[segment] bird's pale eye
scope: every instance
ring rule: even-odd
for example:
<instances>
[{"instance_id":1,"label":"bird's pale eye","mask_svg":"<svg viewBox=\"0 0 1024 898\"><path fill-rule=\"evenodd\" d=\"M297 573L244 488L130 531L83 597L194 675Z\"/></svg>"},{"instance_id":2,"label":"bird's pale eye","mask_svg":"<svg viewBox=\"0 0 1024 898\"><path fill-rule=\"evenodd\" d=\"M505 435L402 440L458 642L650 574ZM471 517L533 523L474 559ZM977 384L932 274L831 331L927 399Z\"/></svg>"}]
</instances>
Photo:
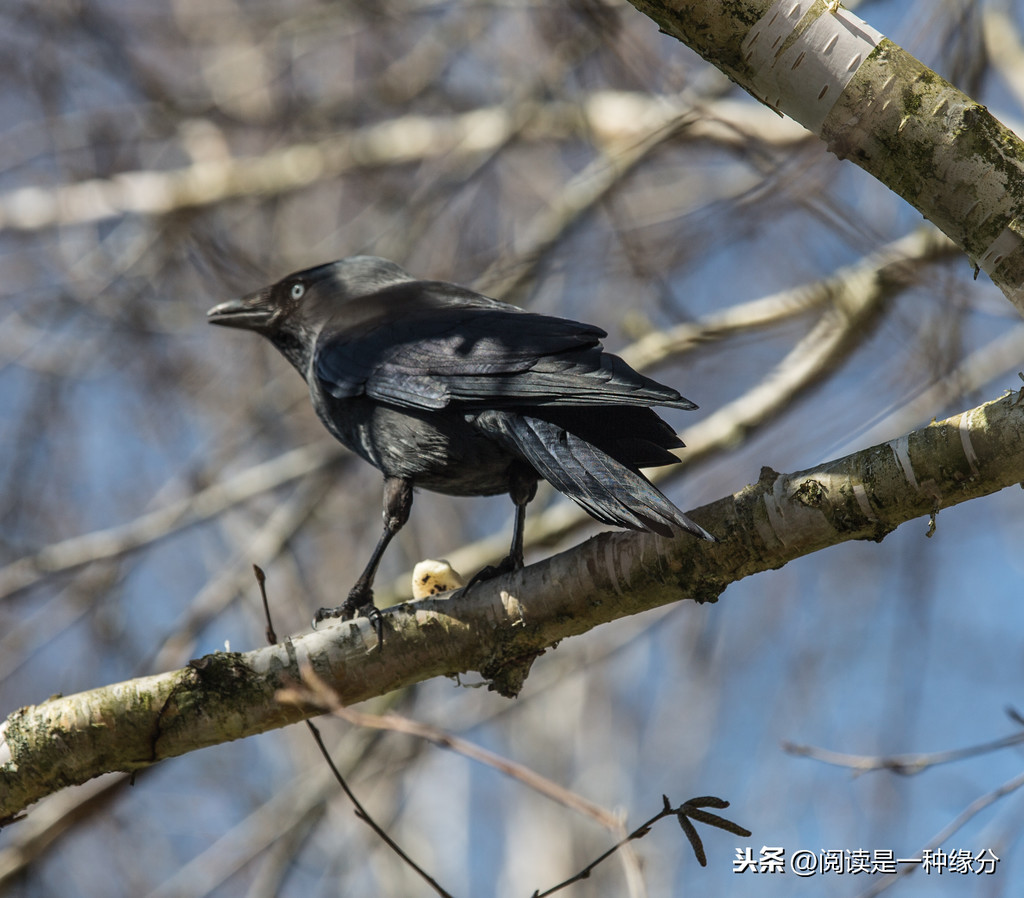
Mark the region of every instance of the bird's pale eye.
<instances>
[{"instance_id":1,"label":"bird's pale eye","mask_svg":"<svg viewBox=\"0 0 1024 898\"><path fill-rule=\"evenodd\" d=\"M305 291L305 287L300 283L295 283L292 287L291 292L291 296L293 300L298 300L304 295Z\"/></svg>"}]
</instances>

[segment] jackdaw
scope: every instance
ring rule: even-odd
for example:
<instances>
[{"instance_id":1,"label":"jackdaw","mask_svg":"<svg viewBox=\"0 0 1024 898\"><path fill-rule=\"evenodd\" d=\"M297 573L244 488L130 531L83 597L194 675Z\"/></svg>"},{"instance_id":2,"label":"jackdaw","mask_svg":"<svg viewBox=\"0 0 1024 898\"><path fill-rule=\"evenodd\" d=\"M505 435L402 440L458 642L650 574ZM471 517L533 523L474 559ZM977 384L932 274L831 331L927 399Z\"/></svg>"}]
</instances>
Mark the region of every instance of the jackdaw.
<instances>
[{"instance_id":1,"label":"jackdaw","mask_svg":"<svg viewBox=\"0 0 1024 898\"><path fill-rule=\"evenodd\" d=\"M472 582L522 567L525 511L541 477L602 523L669 536L683 530L710 541L715 538L688 518L641 473L640 468L678 463L671 450L684 446L675 433L650 407L697 408L673 389L634 371L620 358L602 350L603 329L579 322L525 311L451 283L415 279L396 264L378 257L355 256L295 273L268 287L209 310L210 323L255 331L269 339L307 381L316 414L336 439L384 473L383 531L364 570L340 607L318 611L313 625L327 617L351 618L358 612L368 615L381 635L380 615L373 603L372 583L385 548L410 516L413 486L460 497L508 493L516 508L510 552L502 563L479 572Z\"/></svg>"}]
</instances>

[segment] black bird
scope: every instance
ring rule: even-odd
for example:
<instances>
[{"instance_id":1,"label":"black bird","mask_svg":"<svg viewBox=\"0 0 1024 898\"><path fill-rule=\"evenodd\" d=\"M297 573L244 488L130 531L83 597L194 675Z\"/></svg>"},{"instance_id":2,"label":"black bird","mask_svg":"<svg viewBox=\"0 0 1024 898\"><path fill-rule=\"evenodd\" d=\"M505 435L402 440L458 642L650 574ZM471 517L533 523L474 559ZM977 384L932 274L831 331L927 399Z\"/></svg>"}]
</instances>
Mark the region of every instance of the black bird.
<instances>
[{"instance_id":1,"label":"black bird","mask_svg":"<svg viewBox=\"0 0 1024 898\"><path fill-rule=\"evenodd\" d=\"M481 571L474 581L522 566L525 509L542 477L602 523L669 536L684 530L710 541L715 538L684 515L638 469L679 462L670 451L684 445L650 406L697 408L675 390L640 374L601 347L602 328L570 320L530 313L450 283L415 279L394 263L377 257L356 256L295 273L271 286L210 309L210 323L256 331L269 339L308 382L314 408L327 429L342 443L384 473L384 529L366 567L341 607L318 610L314 624L326 617L352 618L357 611L369 615L380 633L380 617L372 601L372 585L383 551L409 517L414 485L450 495L476 496L509 493L517 511L509 556L500 565Z\"/></svg>"}]
</instances>

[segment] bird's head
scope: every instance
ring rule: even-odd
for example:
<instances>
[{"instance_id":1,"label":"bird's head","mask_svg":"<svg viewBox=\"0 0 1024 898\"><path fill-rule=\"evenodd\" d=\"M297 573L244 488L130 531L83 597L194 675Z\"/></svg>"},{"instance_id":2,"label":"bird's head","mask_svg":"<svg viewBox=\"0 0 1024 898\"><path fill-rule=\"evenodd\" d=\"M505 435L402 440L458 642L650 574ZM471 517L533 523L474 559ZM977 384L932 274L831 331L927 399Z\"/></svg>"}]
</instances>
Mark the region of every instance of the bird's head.
<instances>
[{"instance_id":1,"label":"bird's head","mask_svg":"<svg viewBox=\"0 0 1024 898\"><path fill-rule=\"evenodd\" d=\"M207 312L209 323L255 331L270 336L283 327L302 321L326 320L343 304L370 295L382 288L413 279L403 269L388 260L370 256L354 256L293 273L274 284L240 298L220 303Z\"/></svg>"},{"instance_id":2,"label":"bird's head","mask_svg":"<svg viewBox=\"0 0 1024 898\"><path fill-rule=\"evenodd\" d=\"M321 329L347 305L369 296L386 287L413 280L403 269L388 260L370 256L355 256L293 273L274 284L251 293L243 297L218 304L207 312L208 321L213 324L254 331L270 339L303 373Z\"/></svg>"}]
</instances>

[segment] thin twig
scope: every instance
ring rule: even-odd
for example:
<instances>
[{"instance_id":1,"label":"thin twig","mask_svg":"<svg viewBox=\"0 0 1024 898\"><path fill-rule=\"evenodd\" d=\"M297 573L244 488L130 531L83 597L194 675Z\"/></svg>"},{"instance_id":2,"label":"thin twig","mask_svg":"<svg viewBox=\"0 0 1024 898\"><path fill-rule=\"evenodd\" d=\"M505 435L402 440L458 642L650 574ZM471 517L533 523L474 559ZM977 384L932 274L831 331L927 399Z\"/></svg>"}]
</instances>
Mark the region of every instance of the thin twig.
<instances>
[{"instance_id":1,"label":"thin twig","mask_svg":"<svg viewBox=\"0 0 1024 898\"><path fill-rule=\"evenodd\" d=\"M920 853L936 850L977 815L1000 799L1024 787L1024 772L1007 781L992 791L975 799L953 820L948 824L921 849ZM894 885L901 879L912 874L919 866L915 864L909 864L901 867L897 873L893 874L873 885L861 894L860 898L872 898Z\"/></svg>"},{"instance_id":2,"label":"thin twig","mask_svg":"<svg viewBox=\"0 0 1024 898\"><path fill-rule=\"evenodd\" d=\"M1024 743L1024 731L989 742L964 748L926 754L911 754L884 756L859 755L835 752L806 745L784 742L782 748L790 754L811 758L831 765L852 769L856 775L879 770L887 770L902 775L916 775L931 767L985 754Z\"/></svg>"},{"instance_id":3,"label":"thin twig","mask_svg":"<svg viewBox=\"0 0 1024 898\"><path fill-rule=\"evenodd\" d=\"M663 809L595 859L573 876L543 892L535 891L532 898L544 898L590 876L593 869L629 842L646 836L655 823L669 816L675 816L688 839L701 866L707 866L706 855L700 838L690 819L699 821L742 837L749 837L752 833L739 825L701 809L709 806L720 810L729 807L729 802L713 796L708 796L691 799L676 808L672 807L668 797L663 795Z\"/></svg>"},{"instance_id":4,"label":"thin twig","mask_svg":"<svg viewBox=\"0 0 1024 898\"><path fill-rule=\"evenodd\" d=\"M273 624L265 585L266 577L264 572L259 565L253 564L253 570L260 590L266 622L266 628L265 633L268 644L273 645L277 644L277 636Z\"/></svg>"},{"instance_id":5,"label":"thin twig","mask_svg":"<svg viewBox=\"0 0 1024 898\"><path fill-rule=\"evenodd\" d=\"M319 705L355 725L395 731L417 736L491 766L531 787L548 797L589 816L611 829L621 831L621 823L610 813L531 770L436 728L392 714L374 715L343 707L334 692L308 669L303 671L304 690L280 690L278 700ZM730 803L712 796L691 799L677 808L673 808L668 798L663 796L664 807L660 812L628 834L571 878L542 893L534 892L534 898L542 898L588 877L595 867L633 841L643 837L658 820L671 815L676 816L694 851L700 866L706 866L707 861L701 840L691 820L714 826L744 837L749 837L751 833L739 825L706 811L704 807L727 808Z\"/></svg>"},{"instance_id":6,"label":"thin twig","mask_svg":"<svg viewBox=\"0 0 1024 898\"><path fill-rule=\"evenodd\" d=\"M343 706L333 691L308 668L303 671L304 690L282 690L277 693L278 700L320 706L336 716L357 726L403 733L417 737L481 763L488 765L558 803L592 819L613 832L622 832L621 820L611 812L537 773L533 770L440 729L393 713L382 715L369 714Z\"/></svg>"},{"instance_id":7,"label":"thin twig","mask_svg":"<svg viewBox=\"0 0 1024 898\"><path fill-rule=\"evenodd\" d=\"M307 720L306 725L309 729L320 751L342 789L354 806L356 816L370 827L405 863L422 877L438 894L447 898L453 897L425 871L413 861L387 833L384 829L377 824L361 804L334 763L321 737L319 730L312 722Z\"/></svg>"},{"instance_id":8,"label":"thin twig","mask_svg":"<svg viewBox=\"0 0 1024 898\"><path fill-rule=\"evenodd\" d=\"M304 721L324 759L336 780L354 807L356 817L368 825L381 840L393 850L396 854L443 898L454 898L445 889L414 861L405 852L391 836L370 816L349 786L345 778L335 764L323 740L318 728L309 720ZM277 640L266 590L266 576L259 566L253 565L255 575L262 599L266 623L266 634L269 645L276 644Z\"/></svg>"},{"instance_id":9,"label":"thin twig","mask_svg":"<svg viewBox=\"0 0 1024 898\"><path fill-rule=\"evenodd\" d=\"M691 111L680 115L678 119L661 122L643 134L630 146L616 148L599 156L565 186L560 195L528 224L522 242L526 248L516 254L514 260L497 260L473 282L473 288L507 301L513 301L541 260L587 213L593 210L618 187L640 163L696 119Z\"/></svg>"}]
</instances>

